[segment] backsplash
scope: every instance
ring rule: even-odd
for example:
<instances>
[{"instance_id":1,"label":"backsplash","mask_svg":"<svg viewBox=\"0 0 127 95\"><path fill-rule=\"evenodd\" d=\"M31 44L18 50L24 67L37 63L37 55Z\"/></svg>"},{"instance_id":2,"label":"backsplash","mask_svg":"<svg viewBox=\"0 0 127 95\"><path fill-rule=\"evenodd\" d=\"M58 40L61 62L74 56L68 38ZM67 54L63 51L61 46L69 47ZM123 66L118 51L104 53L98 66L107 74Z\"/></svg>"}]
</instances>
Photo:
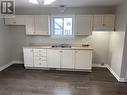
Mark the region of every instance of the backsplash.
<instances>
[{"instance_id":1,"label":"backsplash","mask_svg":"<svg viewBox=\"0 0 127 95\"><path fill-rule=\"evenodd\" d=\"M91 36L84 36L86 37L82 36L83 37L79 36L81 37L75 37L71 38L73 37L67 38L56 38L45 36L28 36L27 39L28 43L32 44L30 43L39 44L60 44L64 43L69 44L81 44L87 42L91 43Z\"/></svg>"}]
</instances>

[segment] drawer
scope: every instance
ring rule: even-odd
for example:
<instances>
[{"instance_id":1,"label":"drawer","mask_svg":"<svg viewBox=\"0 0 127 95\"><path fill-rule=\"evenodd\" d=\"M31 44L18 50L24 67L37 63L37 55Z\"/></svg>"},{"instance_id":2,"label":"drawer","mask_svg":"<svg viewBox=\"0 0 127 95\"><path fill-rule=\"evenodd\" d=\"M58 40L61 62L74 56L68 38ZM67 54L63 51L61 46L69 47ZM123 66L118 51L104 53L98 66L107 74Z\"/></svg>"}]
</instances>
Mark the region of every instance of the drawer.
<instances>
[{"instance_id":1,"label":"drawer","mask_svg":"<svg viewBox=\"0 0 127 95\"><path fill-rule=\"evenodd\" d=\"M35 56L40 57L47 56L46 52L42 52L44 53L40 52L40 53L34 52L34 56L37 57Z\"/></svg>"},{"instance_id":2,"label":"drawer","mask_svg":"<svg viewBox=\"0 0 127 95\"><path fill-rule=\"evenodd\" d=\"M43 61L47 60L47 57L41 57L40 60Z\"/></svg>"},{"instance_id":3,"label":"drawer","mask_svg":"<svg viewBox=\"0 0 127 95\"><path fill-rule=\"evenodd\" d=\"M34 61L38 61L42 59L39 57L34 57Z\"/></svg>"},{"instance_id":4,"label":"drawer","mask_svg":"<svg viewBox=\"0 0 127 95\"><path fill-rule=\"evenodd\" d=\"M39 57L39 53L35 52L34 51L34 55L33 53L34 57Z\"/></svg>"},{"instance_id":5,"label":"drawer","mask_svg":"<svg viewBox=\"0 0 127 95\"><path fill-rule=\"evenodd\" d=\"M33 52L36 53L41 53L39 52L43 53L41 52L46 53L46 49L33 49Z\"/></svg>"},{"instance_id":6,"label":"drawer","mask_svg":"<svg viewBox=\"0 0 127 95\"><path fill-rule=\"evenodd\" d=\"M35 61L34 63L34 67L47 67L47 61Z\"/></svg>"},{"instance_id":7,"label":"drawer","mask_svg":"<svg viewBox=\"0 0 127 95\"><path fill-rule=\"evenodd\" d=\"M44 56L45 58L47 55L47 54L43 52L44 53L39 53L39 56L42 57Z\"/></svg>"},{"instance_id":8,"label":"drawer","mask_svg":"<svg viewBox=\"0 0 127 95\"><path fill-rule=\"evenodd\" d=\"M42 61L47 60L47 57L34 57L34 61Z\"/></svg>"}]
</instances>

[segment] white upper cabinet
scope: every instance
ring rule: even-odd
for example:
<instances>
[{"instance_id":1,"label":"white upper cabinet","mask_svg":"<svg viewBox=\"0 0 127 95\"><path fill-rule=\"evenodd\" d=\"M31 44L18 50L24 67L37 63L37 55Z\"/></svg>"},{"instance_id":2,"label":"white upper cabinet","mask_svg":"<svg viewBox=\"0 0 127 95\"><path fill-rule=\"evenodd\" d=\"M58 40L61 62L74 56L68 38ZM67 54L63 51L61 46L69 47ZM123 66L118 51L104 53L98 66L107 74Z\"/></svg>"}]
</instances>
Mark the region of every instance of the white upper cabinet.
<instances>
[{"instance_id":1,"label":"white upper cabinet","mask_svg":"<svg viewBox=\"0 0 127 95\"><path fill-rule=\"evenodd\" d=\"M92 28L93 20L93 16L91 15L76 15L76 22L75 20L76 26L76 30L75 28L76 32L76 35L91 35L92 33Z\"/></svg>"},{"instance_id":2,"label":"white upper cabinet","mask_svg":"<svg viewBox=\"0 0 127 95\"><path fill-rule=\"evenodd\" d=\"M49 35L49 16L47 15L27 15L25 16L26 30L26 35Z\"/></svg>"},{"instance_id":3,"label":"white upper cabinet","mask_svg":"<svg viewBox=\"0 0 127 95\"><path fill-rule=\"evenodd\" d=\"M26 30L26 35L34 35L35 31L34 26L35 21L34 23L34 16L30 15L26 15L28 16L25 16L25 20Z\"/></svg>"},{"instance_id":4,"label":"white upper cabinet","mask_svg":"<svg viewBox=\"0 0 127 95\"><path fill-rule=\"evenodd\" d=\"M25 25L25 16L23 15L16 15L16 16L8 18L5 18L5 24L8 25Z\"/></svg>"},{"instance_id":5,"label":"white upper cabinet","mask_svg":"<svg viewBox=\"0 0 127 95\"><path fill-rule=\"evenodd\" d=\"M104 30L111 31L109 30L113 31L115 27L115 16L113 15L94 15L94 21L93 30L101 30L99 31Z\"/></svg>"},{"instance_id":6,"label":"white upper cabinet","mask_svg":"<svg viewBox=\"0 0 127 95\"><path fill-rule=\"evenodd\" d=\"M35 18L35 33L33 34L40 35L49 35L49 16L47 15L36 15Z\"/></svg>"}]
</instances>

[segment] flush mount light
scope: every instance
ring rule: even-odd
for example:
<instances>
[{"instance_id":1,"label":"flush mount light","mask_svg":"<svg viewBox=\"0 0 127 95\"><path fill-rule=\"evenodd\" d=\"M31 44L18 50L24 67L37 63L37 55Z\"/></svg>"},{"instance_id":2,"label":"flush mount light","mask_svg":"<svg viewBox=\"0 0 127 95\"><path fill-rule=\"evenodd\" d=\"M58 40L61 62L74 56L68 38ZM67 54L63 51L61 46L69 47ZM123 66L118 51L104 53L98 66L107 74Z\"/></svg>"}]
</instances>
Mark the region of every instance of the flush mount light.
<instances>
[{"instance_id":1,"label":"flush mount light","mask_svg":"<svg viewBox=\"0 0 127 95\"><path fill-rule=\"evenodd\" d=\"M48 5L51 4L57 0L44 0L44 5Z\"/></svg>"},{"instance_id":2,"label":"flush mount light","mask_svg":"<svg viewBox=\"0 0 127 95\"><path fill-rule=\"evenodd\" d=\"M51 4L57 0L30 0L29 1L30 3L37 4L41 3L43 1L44 5L48 5Z\"/></svg>"},{"instance_id":3,"label":"flush mount light","mask_svg":"<svg viewBox=\"0 0 127 95\"><path fill-rule=\"evenodd\" d=\"M38 0L29 0L29 2L34 4L38 4Z\"/></svg>"}]
</instances>

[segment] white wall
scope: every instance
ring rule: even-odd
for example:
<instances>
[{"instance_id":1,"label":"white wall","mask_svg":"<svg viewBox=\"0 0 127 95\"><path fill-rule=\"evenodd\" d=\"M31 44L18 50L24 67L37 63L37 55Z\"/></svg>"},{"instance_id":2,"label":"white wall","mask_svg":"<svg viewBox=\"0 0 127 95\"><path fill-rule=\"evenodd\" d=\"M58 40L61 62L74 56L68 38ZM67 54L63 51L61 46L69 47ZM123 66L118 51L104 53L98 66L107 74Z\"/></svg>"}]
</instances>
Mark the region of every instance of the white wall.
<instances>
[{"instance_id":1,"label":"white wall","mask_svg":"<svg viewBox=\"0 0 127 95\"><path fill-rule=\"evenodd\" d=\"M11 38L10 33L8 27L4 25L3 19L1 17L0 22L0 67L1 67L7 64L12 61L11 54Z\"/></svg>"},{"instance_id":2,"label":"white wall","mask_svg":"<svg viewBox=\"0 0 127 95\"><path fill-rule=\"evenodd\" d=\"M127 1L125 0L117 9L116 16L117 14L116 25L116 32L112 33L110 38L111 38L110 42L109 55L109 64L112 69L119 77L120 78L125 78L126 69L124 68L127 68L127 63L126 65L127 59L127 42L126 44L127 38L126 26L127 24Z\"/></svg>"},{"instance_id":3,"label":"white wall","mask_svg":"<svg viewBox=\"0 0 127 95\"><path fill-rule=\"evenodd\" d=\"M45 44L62 43L75 44L79 44L83 43L88 42L91 44L94 49L93 59L93 63L98 64L104 63L107 64L108 51L109 43L109 37L110 33L108 32L93 32L92 36L80 36L73 38L69 39L53 38L46 36L26 36L25 33L25 27L23 26L10 26L10 31L12 35L13 48L12 51L13 56L13 60L21 61L23 60L22 47L25 45L29 45L31 43L36 43Z\"/></svg>"},{"instance_id":4,"label":"white wall","mask_svg":"<svg viewBox=\"0 0 127 95\"><path fill-rule=\"evenodd\" d=\"M27 8L29 7L25 8L27 7L23 8L16 8L16 14L25 15L38 15L43 14L44 15L59 14L115 14L115 7L111 7L107 6L109 7L105 7L101 6L103 7L68 7L66 8L64 13L61 12L61 8L57 7L51 7L53 8L47 7L31 7Z\"/></svg>"},{"instance_id":5,"label":"white wall","mask_svg":"<svg viewBox=\"0 0 127 95\"><path fill-rule=\"evenodd\" d=\"M110 39L109 54L109 65L118 76L120 77L121 71L122 60L123 54L124 40L124 38L125 32L113 32L112 34L111 32Z\"/></svg>"}]
</instances>

